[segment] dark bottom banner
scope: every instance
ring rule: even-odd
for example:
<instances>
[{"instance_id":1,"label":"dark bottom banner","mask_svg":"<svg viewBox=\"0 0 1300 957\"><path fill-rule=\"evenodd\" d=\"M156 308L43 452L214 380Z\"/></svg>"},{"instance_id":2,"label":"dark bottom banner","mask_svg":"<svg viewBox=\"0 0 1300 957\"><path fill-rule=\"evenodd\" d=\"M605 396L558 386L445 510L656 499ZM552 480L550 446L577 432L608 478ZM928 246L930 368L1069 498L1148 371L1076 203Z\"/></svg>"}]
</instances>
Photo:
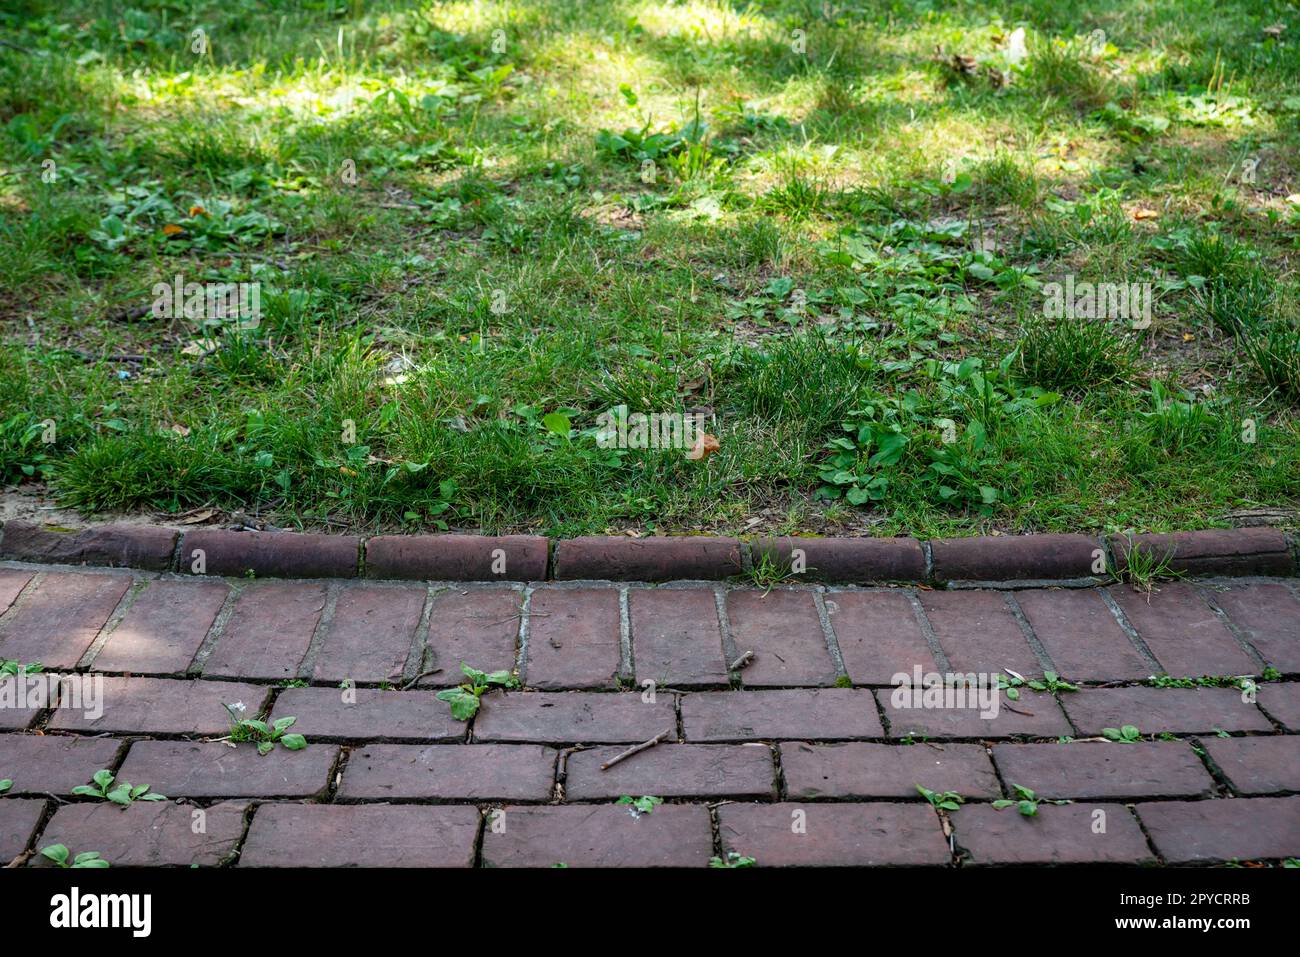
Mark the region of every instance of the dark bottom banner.
<instances>
[{"instance_id":1,"label":"dark bottom banner","mask_svg":"<svg viewBox=\"0 0 1300 957\"><path fill-rule=\"evenodd\" d=\"M547 937L573 940L582 932L636 933L639 926L660 940L687 919L692 933L732 946L748 937L769 939L772 920L796 922L802 933L836 934L844 930L916 941L929 926L943 935L970 921L1004 925L1009 935L1027 932L1093 937L1201 934L1229 945L1238 936L1269 929L1275 934L1293 924L1297 873L1283 867L1174 869L859 869L698 871L603 871L575 869L455 872L440 870L217 870L0 869L0 897L26 938L80 936L132 946L237 943L242 946L376 943L394 934L427 933L436 925L449 942L468 934L524 939L543 926Z\"/></svg>"}]
</instances>

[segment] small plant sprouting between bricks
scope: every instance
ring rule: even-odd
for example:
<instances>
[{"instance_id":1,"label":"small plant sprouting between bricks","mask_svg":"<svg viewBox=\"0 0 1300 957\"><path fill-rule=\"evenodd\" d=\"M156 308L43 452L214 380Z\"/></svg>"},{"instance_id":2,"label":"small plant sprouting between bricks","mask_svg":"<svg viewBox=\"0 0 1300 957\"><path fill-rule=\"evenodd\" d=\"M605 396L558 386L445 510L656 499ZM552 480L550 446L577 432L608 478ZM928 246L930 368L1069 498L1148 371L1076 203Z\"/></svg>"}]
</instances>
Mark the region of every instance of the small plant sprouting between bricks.
<instances>
[{"instance_id":1,"label":"small plant sprouting between bricks","mask_svg":"<svg viewBox=\"0 0 1300 957\"><path fill-rule=\"evenodd\" d=\"M40 673L43 669L42 663L37 662L24 665L16 660L8 660L0 659L0 677L4 677L14 675L21 673L32 674Z\"/></svg>"},{"instance_id":2,"label":"small plant sprouting between bricks","mask_svg":"<svg viewBox=\"0 0 1300 957\"><path fill-rule=\"evenodd\" d=\"M9 779L0 779L0 794L4 794L12 788L12 779Z\"/></svg>"},{"instance_id":3,"label":"small plant sprouting between bricks","mask_svg":"<svg viewBox=\"0 0 1300 957\"><path fill-rule=\"evenodd\" d=\"M628 806L629 813L633 818L638 818L643 814L651 814L655 806L663 803L663 799L656 796L645 796L634 798L628 795L622 795L615 804L622 806Z\"/></svg>"},{"instance_id":4,"label":"small plant sprouting between bricks","mask_svg":"<svg viewBox=\"0 0 1300 957\"><path fill-rule=\"evenodd\" d=\"M757 863L755 857L743 856L737 852L731 851L726 854L725 859L715 856L710 859L709 864L710 868L730 869L755 867Z\"/></svg>"},{"instance_id":5,"label":"small plant sprouting between bricks","mask_svg":"<svg viewBox=\"0 0 1300 957\"><path fill-rule=\"evenodd\" d=\"M54 844L40 850L40 854L62 868L106 868L110 867L109 861L103 859L98 851L89 851L78 853L73 857L65 844Z\"/></svg>"},{"instance_id":6,"label":"small plant sprouting between bricks","mask_svg":"<svg viewBox=\"0 0 1300 957\"><path fill-rule=\"evenodd\" d=\"M288 733L288 729L296 722L296 717L288 716L280 718L269 724L265 721L240 717L247 708L241 701L233 704L223 704L232 722L228 740L235 743L255 741L259 755L265 755L274 749L277 743L292 751L305 749L308 742L301 733Z\"/></svg>"},{"instance_id":7,"label":"small plant sprouting between bricks","mask_svg":"<svg viewBox=\"0 0 1300 957\"><path fill-rule=\"evenodd\" d=\"M1028 817L1037 816L1039 803L1062 805L1072 803L1067 800L1059 800L1039 799L1033 790L1014 783L1010 782L1016 796L1015 800L1003 799L996 800L991 803L993 807L1000 810L1008 807L1015 806L1021 815Z\"/></svg>"},{"instance_id":8,"label":"small plant sprouting between bricks","mask_svg":"<svg viewBox=\"0 0 1300 957\"><path fill-rule=\"evenodd\" d=\"M150 791L149 785L134 786L125 781L117 782L114 775L106 769L101 769L93 775L93 785L78 785L71 790L74 795L100 798L127 808L136 801L163 801L168 799L165 795Z\"/></svg>"},{"instance_id":9,"label":"small plant sprouting between bricks","mask_svg":"<svg viewBox=\"0 0 1300 957\"><path fill-rule=\"evenodd\" d=\"M510 671L499 671L488 673L469 667L462 661L461 670L470 680L454 688L446 689L437 693L436 697L450 704L452 716L457 720L468 721L479 709L480 699L483 694L495 687L511 689L519 687L519 682Z\"/></svg>"},{"instance_id":10,"label":"small plant sprouting between bricks","mask_svg":"<svg viewBox=\"0 0 1300 957\"><path fill-rule=\"evenodd\" d=\"M1141 739L1141 732L1136 726L1127 724L1119 728L1108 727L1102 729L1102 736L1110 741L1121 743L1138 743Z\"/></svg>"},{"instance_id":11,"label":"small plant sprouting between bricks","mask_svg":"<svg viewBox=\"0 0 1300 957\"><path fill-rule=\"evenodd\" d=\"M917 784L916 787L919 793L934 807L939 810L952 811L958 810L960 805L964 803L964 798L956 792L952 791L940 792L933 791Z\"/></svg>"}]
</instances>

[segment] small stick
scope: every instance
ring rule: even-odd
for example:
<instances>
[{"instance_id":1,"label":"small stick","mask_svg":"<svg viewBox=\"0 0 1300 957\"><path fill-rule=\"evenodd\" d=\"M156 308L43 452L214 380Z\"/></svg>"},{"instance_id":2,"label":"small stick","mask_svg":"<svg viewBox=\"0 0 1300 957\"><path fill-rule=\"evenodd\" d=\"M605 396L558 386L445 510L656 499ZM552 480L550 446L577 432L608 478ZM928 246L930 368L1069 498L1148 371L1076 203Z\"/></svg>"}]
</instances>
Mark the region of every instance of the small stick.
<instances>
[{"instance_id":1,"label":"small stick","mask_svg":"<svg viewBox=\"0 0 1300 957\"><path fill-rule=\"evenodd\" d=\"M728 670L733 671L743 669L753 662L754 656L754 652L751 650L743 653L733 662L729 665Z\"/></svg>"},{"instance_id":2,"label":"small stick","mask_svg":"<svg viewBox=\"0 0 1300 957\"><path fill-rule=\"evenodd\" d=\"M442 672L443 668L435 668L421 673L417 675L408 682L403 685L401 690L408 690L423 678Z\"/></svg>"},{"instance_id":3,"label":"small stick","mask_svg":"<svg viewBox=\"0 0 1300 957\"><path fill-rule=\"evenodd\" d=\"M1034 716L1033 712L1018 709L1009 704L1004 702L1001 706L1015 713L1027 716Z\"/></svg>"},{"instance_id":4,"label":"small stick","mask_svg":"<svg viewBox=\"0 0 1300 957\"><path fill-rule=\"evenodd\" d=\"M624 760L640 752L656 745L664 738L671 734L673 729L665 730L647 741L634 746L612 758L608 761L599 765L602 771L606 770Z\"/></svg>"}]
</instances>

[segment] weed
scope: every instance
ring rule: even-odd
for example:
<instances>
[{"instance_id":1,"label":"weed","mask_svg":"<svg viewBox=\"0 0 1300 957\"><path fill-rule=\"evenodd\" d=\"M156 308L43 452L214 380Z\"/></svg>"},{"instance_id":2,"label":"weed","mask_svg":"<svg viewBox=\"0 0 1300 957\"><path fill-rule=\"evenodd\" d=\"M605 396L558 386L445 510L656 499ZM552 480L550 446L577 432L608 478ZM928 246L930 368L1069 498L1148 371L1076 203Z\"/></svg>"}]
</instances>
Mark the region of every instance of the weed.
<instances>
[{"instance_id":1,"label":"weed","mask_svg":"<svg viewBox=\"0 0 1300 957\"><path fill-rule=\"evenodd\" d=\"M1125 380L1133 373L1137 349L1135 341L1115 333L1106 322L1098 320L1033 318L1026 321L1018 355L1020 370L1027 380L1044 388L1076 393Z\"/></svg>"},{"instance_id":2,"label":"weed","mask_svg":"<svg viewBox=\"0 0 1300 957\"><path fill-rule=\"evenodd\" d=\"M127 807L138 800L147 801L158 801L167 800L166 796L155 792L151 792L148 785L133 786L128 781L116 782L113 774L104 768L93 774L93 785L80 785L73 788L72 793L80 796L97 797Z\"/></svg>"},{"instance_id":3,"label":"weed","mask_svg":"<svg viewBox=\"0 0 1300 957\"><path fill-rule=\"evenodd\" d=\"M916 789L932 806L939 810L950 811L957 811L960 805L964 803L964 798L955 791L938 792L925 788L917 783Z\"/></svg>"},{"instance_id":4,"label":"weed","mask_svg":"<svg viewBox=\"0 0 1300 957\"><path fill-rule=\"evenodd\" d=\"M1110 574L1118 580L1129 583L1135 591L1143 592L1149 597L1155 590L1155 582L1180 578L1183 574L1170 568L1173 557L1172 551L1159 555L1155 549L1146 547L1129 537L1123 568L1110 568Z\"/></svg>"},{"instance_id":5,"label":"weed","mask_svg":"<svg viewBox=\"0 0 1300 957\"><path fill-rule=\"evenodd\" d=\"M756 858L741 855L736 851L727 852L725 859L715 856L710 859L709 868L733 869L740 868L751 868L757 866Z\"/></svg>"},{"instance_id":6,"label":"weed","mask_svg":"<svg viewBox=\"0 0 1300 957\"><path fill-rule=\"evenodd\" d=\"M663 803L663 799L655 796L643 796L639 798L634 798L628 795L622 795L615 804L622 806L627 806L632 817L636 818L643 814L651 814L656 806Z\"/></svg>"},{"instance_id":7,"label":"weed","mask_svg":"<svg viewBox=\"0 0 1300 957\"><path fill-rule=\"evenodd\" d=\"M292 751L305 749L308 742L301 733L289 733L288 729L296 722L296 717L285 716L270 723L262 719L252 719L240 717L247 710L241 701L231 704L223 704L232 722L228 737L231 742L255 742L259 755L264 755L274 750L277 743Z\"/></svg>"},{"instance_id":8,"label":"weed","mask_svg":"<svg viewBox=\"0 0 1300 957\"><path fill-rule=\"evenodd\" d=\"M74 857L64 844L53 844L41 849L40 854L61 868L106 868L110 866L108 861L103 859L98 851L89 851L78 853Z\"/></svg>"},{"instance_id":9,"label":"weed","mask_svg":"<svg viewBox=\"0 0 1300 957\"><path fill-rule=\"evenodd\" d=\"M495 687L510 689L520 687L517 679L510 671L500 671L489 673L472 668L462 662L461 670L470 680L454 688L446 689L437 693L436 697L449 703L452 715L456 720L467 721L475 715L479 708L482 695Z\"/></svg>"},{"instance_id":10,"label":"weed","mask_svg":"<svg viewBox=\"0 0 1300 957\"><path fill-rule=\"evenodd\" d=\"M1141 733L1136 726L1126 724L1117 729L1111 727L1103 728L1101 733L1107 740L1119 743L1138 743L1141 739Z\"/></svg>"},{"instance_id":11,"label":"weed","mask_svg":"<svg viewBox=\"0 0 1300 957\"><path fill-rule=\"evenodd\" d=\"M1012 782L1008 782L1016 796L1015 800L999 799L992 802L993 807L1000 810L1008 807L1015 806L1020 814L1027 817L1037 816L1039 804L1046 803L1061 805L1069 804L1069 800L1047 800L1038 798L1035 791Z\"/></svg>"}]
</instances>

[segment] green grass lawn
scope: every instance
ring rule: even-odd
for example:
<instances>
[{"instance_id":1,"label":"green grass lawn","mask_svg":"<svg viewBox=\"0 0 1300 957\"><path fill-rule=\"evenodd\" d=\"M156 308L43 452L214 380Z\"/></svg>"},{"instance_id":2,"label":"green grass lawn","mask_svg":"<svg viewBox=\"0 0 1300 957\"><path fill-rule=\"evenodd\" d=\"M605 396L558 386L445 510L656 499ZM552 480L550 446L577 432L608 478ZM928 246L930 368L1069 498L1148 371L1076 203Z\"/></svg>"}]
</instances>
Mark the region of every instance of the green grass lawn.
<instances>
[{"instance_id":1,"label":"green grass lawn","mask_svg":"<svg viewBox=\"0 0 1300 957\"><path fill-rule=\"evenodd\" d=\"M302 527L525 530L564 535L624 530L913 534L1206 527L1261 508L1295 510L1300 497L1300 326L1295 265L1300 242L1300 18L1294 3L1184 0L1013 3L581 0L479 2L11 0L0 14L0 471L10 498L40 492L83 514L235 509ZM596 417L623 405L633 412L703 412L720 450L695 461L678 450L601 448ZM155 286L182 281L259 283L260 321L154 316ZM1150 323L1118 315L1051 317L1049 283L1138 284L1151 292Z\"/></svg>"}]
</instances>

